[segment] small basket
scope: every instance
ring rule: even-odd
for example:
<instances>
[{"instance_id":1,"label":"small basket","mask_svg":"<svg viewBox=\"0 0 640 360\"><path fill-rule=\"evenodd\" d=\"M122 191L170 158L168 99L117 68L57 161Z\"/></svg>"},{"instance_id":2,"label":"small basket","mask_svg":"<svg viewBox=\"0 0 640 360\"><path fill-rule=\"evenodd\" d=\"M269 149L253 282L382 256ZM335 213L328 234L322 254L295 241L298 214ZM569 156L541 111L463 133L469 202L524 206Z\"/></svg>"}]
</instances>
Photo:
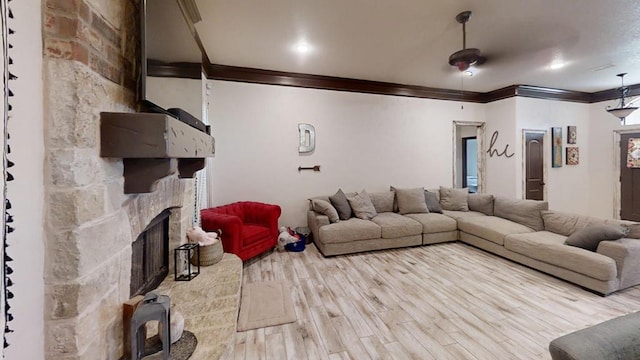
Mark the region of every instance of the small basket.
<instances>
[{"instance_id":1,"label":"small basket","mask_svg":"<svg viewBox=\"0 0 640 360\"><path fill-rule=\"evenodd\" d=\"M296 242L287 244L285 246L286 249L291 252L299 252L304 251L306 245L304 240L301 240Z\"/></svg>"},{"instance_id":2,"label":"small basket","mask_svg":"<svg viewBox=\"0 0 640 360\"><path fill-rule=\"evenodd\" d=\"M218 241L213 244L204 246L200 246L200 259L199 266L209 266L215 264L221 260L224 254L222 245L221 241ZM191 257L191 263L194 265L198 265L197 253Z\"/></svg>"}]
</instances>

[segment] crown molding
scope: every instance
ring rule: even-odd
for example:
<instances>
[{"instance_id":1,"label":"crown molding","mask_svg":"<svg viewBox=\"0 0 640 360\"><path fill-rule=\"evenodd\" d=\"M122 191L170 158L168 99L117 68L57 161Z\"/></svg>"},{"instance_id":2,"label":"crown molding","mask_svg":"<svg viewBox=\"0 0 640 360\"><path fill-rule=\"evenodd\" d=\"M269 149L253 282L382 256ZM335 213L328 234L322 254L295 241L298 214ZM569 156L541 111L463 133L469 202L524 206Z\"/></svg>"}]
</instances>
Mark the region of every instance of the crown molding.
<instances>
[{"instance_id":1,"label":"crown molding","mask_svg":"<svg viewBox=\"0 0 640 360\"><path fill-rule=\"evenodd\" d=\"M178 78L201 79L202 77L202 73L201 64L197 63L180 62L176 63L165 63L149 59L147 67L147 75L155 77L174 77Z\"/></svg>"},{"instance_id":2,"label":"crown molding","mask_svg":"<svg viewBox=\"0 0 640 360\"><path fill-rule=\"evenodd\" d=\"M210 79L286 86L342 91L409 97L476 102L483 103L483 93L425 87L421 86L409 85L336 77L277 71L231 66L210 64L207 71Z\"/></svg>"},{"instance_id":3,"label":"crown molding","mask_svg":"<svg viewBox=\"0 0 640 360\"><path fill-rule=\"evenodd\" d=\"M591 101L592 103L610 100L620 99L620 95L619 88L614 89L610 89L597 92L591 93ZM631 85L627 86L629 89L627 96L636 96L640 95L640 84Z\"/></svg>"},{"instance_id":4,"label":"crown molding","mask_svg":"<svg viewBox=\"0 0 640 360\"><path fill-rule=\"evenodd\" d=\"M618 89L610 89L592 93L527 85L513 85L487 92L477 92L419 86L319 75L268 70L215 64L210 64L202 68L209 79L260 84L287 86L306 88L385 95L480 103L487 103L518 96L523 97L584 103L591 103L619 99L619 93ZM149 64L149 72L151 76L200 78L201 74L200 64L194 63L183 63L161 64ZM629 85L629 96L640 96L640 84Z\"/></svg>"}]
</instances>

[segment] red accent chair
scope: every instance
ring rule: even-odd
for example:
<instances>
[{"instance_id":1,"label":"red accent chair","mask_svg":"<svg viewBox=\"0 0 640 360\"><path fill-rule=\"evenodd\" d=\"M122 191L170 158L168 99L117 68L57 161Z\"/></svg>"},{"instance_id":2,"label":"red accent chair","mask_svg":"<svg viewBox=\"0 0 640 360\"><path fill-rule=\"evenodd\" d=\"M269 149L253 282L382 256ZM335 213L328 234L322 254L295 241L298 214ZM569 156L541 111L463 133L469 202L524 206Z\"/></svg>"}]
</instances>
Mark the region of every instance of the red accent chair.
<instances>
[{"instance_id":1,"label":"red accent chair","mask_svg":"<svg viewBox=\"0 0 640 360\"><path fill-rule=\"evenodd\" d=\"M244 261L276 247L279 234L278 227L278 220L281 214L280 206L256 202L244 201L212 208L202 209L201 216L202 228L209 233L221 228L222 232L221 236L224 252L236 254Z\"/></svg>"}]
</instances>

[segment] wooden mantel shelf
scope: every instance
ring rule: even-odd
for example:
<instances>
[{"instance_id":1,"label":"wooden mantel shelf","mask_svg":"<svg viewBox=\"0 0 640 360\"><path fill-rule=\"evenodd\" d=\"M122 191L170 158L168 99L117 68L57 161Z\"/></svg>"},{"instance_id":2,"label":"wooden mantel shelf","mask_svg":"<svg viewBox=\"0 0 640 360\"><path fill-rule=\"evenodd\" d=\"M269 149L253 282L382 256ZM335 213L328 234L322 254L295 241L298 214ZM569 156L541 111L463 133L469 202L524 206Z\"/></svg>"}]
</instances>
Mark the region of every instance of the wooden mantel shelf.
<instances>
[{"instance_id":1,"label":"wooden mantel shelf","mask_svg":"<svg viewBox=\"0 0 640 360\"><path fill-rule=\"evenodd\" d=\"M100 156L122 158L124 165L124 192L128 194L133 193L146 193L154 191L158 181L165 176L178 172L180 178L192 178L196 172L205 166L205 158L214 156L214 140L212 136L188 125L168 115L153 113L118 113L102 112L101 117L101 124L100 129L101 145Z\"/></svg>"}]
</instances>

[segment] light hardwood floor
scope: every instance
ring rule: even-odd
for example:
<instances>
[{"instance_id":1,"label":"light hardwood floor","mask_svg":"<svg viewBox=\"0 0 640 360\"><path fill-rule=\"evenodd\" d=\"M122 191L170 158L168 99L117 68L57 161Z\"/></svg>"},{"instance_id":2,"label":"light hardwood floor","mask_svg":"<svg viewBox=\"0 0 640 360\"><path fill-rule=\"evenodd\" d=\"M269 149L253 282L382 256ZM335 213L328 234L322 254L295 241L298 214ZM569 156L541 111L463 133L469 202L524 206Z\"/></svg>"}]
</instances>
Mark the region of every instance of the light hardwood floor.
<instances>
[{"instance_id":1,"label":"light hardwood floor","mask_svg":"<svg viewBox=\"0 0 640 360\"><path fill-rule=\"evenodd\" d=\"M591 293L576 286L461 243L443 244L324 258L312 244L302 253L272 252L245 263L243 283L283 279L289 280L298 322L290 324L236 333L234 359L479 359L550 359L547 348L549 342L558 336L625 314L640 310L640 286L604 297Z\"/></svg>"}]
</instances>

